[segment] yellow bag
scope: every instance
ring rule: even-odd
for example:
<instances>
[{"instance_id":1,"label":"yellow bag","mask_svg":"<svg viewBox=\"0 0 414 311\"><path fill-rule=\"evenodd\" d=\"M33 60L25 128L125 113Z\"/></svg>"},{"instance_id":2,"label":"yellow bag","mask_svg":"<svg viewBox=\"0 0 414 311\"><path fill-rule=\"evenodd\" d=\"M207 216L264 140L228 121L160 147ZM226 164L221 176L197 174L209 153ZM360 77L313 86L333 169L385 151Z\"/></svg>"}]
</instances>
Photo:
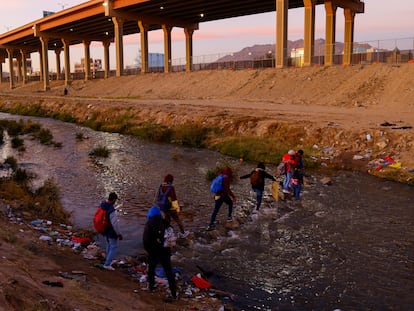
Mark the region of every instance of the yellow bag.
<instances>
[{"instance_id":1,"label":"yellow bag","mask_svg":"<svg viewBox=\"0 0 414 311\"><path fill-rule=\"evenodd\" d=\"M171 206L170 210L172 211L176 211L178 214L180 211L180 207L178 203L178 200L173 201L171 202Z\"/></svg>"}]
</instances>

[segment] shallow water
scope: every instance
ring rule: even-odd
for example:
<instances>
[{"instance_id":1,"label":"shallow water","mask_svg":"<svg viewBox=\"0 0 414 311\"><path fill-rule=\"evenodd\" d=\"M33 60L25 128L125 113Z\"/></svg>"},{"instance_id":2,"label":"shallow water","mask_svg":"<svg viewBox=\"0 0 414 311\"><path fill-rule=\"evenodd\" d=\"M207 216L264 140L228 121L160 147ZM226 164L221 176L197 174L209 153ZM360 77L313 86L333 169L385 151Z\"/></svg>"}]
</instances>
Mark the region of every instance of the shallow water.
<instances>
[{"instance_id":1,"label":"shallow water","mask_svg":"<svg viewBox=\"0 0 414 311\"><path fill-rule=\"evenodd\" d=\"M119 256L142 254L141 236L147 210L153 203L154 195L164 175L171 173L175 178L174 183L183 213L184 225L195 234L190 244L177 246L173 259L174 263L185 268L188 275L199 272L197 265L217 274L216 283L221 289L235 294L234 306L241 310L414 310L414 275L414 192L412 187L378 179L364 174L351 172L336 172L331 175L332 186L324 186L318 182L322 173L317 171L309 180L299 205L292 201L274 202L267 191L261 212L257 215L250 214L255 202L247 180L237 181L232 187L238 199L233 216L242 224L234 230L225 230L226 205L219 213L217 236L209 234L204 230L213 208L213 200L205 173L219 162L226 161L232 164L240 175L250 172L254 165L223 156L211 151L150 143L131 137L110 133L97 132L71 124L48 119L31 118L52 131L55 141L64 143L61 149L42 145L28 139L25 140L26 152L17 154L6 144L0 148L3 158L12 153L21 164L38 175L37 187L47 178L53 178L60 188L63 205L71 213L75 226L92 228L91 219L98 204L113 190L120 195L118 210L124 236L118 252ZM111 150L109 158L94 160L88 153L99 144ZM77 142L75 135L80 132L88 138ZM23 117L1 114L0 117L19 119ZM269 166L268 171L273 172L275 168Z\"/></svg>"}]
</instances>

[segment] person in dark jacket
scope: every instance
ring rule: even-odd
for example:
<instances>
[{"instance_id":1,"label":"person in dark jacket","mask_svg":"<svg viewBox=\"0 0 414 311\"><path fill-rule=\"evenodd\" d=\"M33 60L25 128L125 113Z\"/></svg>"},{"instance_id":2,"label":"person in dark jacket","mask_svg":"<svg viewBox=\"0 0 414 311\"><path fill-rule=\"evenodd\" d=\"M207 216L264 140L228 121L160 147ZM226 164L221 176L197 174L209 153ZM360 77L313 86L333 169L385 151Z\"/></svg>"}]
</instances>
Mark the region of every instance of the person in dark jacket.
<instances>
[{"instance_id":1,"label":"person in dark jacket","mask_svg":"<svg viewBox=\"0 0 414 311\"><path fill-rule=\"evenodd\" d=\"M222 171L217 174L220 175L224 175L223 182L223 186L224 190L218 191L220 192L214 194L215 204L214 210L211 216L210 222L207 228L208 231L213 230L215 226L215 220L218 213L222 204L225 203L228 205L228 216L227 221L231 222L233 220L232 215L233 205L236 201L236 198L231 189L230 184L232 176L232 172L231 168L227 167Z\"/></svg>"},{"instance_id":2,"label":"person in dark jacket","mask_svg":"<svg viewBox=\"0 0 414 311\"><path fill-rule=\"evenodd\" d=\"M108 197L108 199L100 204L100 207L106 211L109 221L109 226L104 230L103 234L106 239L107 246L106 247L106 257L105 262L103 267L108 270L116 270L112 266L112 261L115 256L118 245L118 240L122 240L123 237L119 228L119 222L116 214L114 205L118 197L115 192L111 192Z\"/></svg>"},{"instance_id":3,"label":"person in dark jacket","mask_svg":"<svg viewBox=\"0 0 414 311\"><path fill-rule=\"evenodd\" d=\"M166 301L170 302L177 299L176 284L171 262L171 247L164 247L164 238L165 230L171 225L162 217L160 208L154 205L149 210L147 217L148 218L144 228L143 237L143 245L148 254L148 281L149 289L152 291L156 289L155 284L155 270L158 263L161 264L167 277L170 291L171 293L171 297L167 297Z\"/></svg>"},{"instance_id":4,"label":"person in dark jacket","mask_svg":"<svg viewBox=\"0 0 414 311\"><path fill-rule=\"evenodd\" d=\"M250 178L252 189L256 194L256 210L257 212L260 208L262 202L263 194L265 183L265 178L272 179L270 180L276 181L276 179L271 175L265 171L265 166L263 162L259 162L256 168L248 174L241 176L240 179L243 179Z\"/></svg>"}]
</instances>

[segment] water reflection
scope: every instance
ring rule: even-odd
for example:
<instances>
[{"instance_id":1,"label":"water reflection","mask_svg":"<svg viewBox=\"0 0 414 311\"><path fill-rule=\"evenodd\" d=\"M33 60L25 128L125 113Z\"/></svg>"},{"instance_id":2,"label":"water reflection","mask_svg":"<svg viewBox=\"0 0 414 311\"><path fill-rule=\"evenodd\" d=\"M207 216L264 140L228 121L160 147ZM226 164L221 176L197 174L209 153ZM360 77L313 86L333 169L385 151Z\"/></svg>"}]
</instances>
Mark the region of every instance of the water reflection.
<instances>
[{"instance_id":1,"label":"water reflection","mask_svg":"<svg viewBox=\"0 0 414 311\"><path fill-rule=\"evenodd\" d=\"M224 158L214 152L161 144L150 144L134 138L111 133L101 133L73 125L46 119L32 118L51 130L55 141L64 143L61 149L40 145L32 140L25 140L26 152L15 155L18 161L38 174L40 182L47 178L54 178L62 192L62 201L66 209L72 212L75 226L92 228L91 219L98 203L112 190L120 194L120 216L125 238L120 247L120 254L134 255L142 251L141 235L147 209L153 204L155 192L164 175L169 172L175 176L174 183L183 213L184 225L196 234L191 244L177 247L173 260L178 265L185 266L189 273L197 273L197 264L218 274L220 288L237 294L236 306L245 310L318 310L414 310L414 300L411 294L414 289L414 281L411 276L414 270L414 229L413 188L353 172L337 172L331 175L333 186L324 186L318 182L318 174L309 179L300 204L292 202L274 202L266 191L262 210L257 216L250 213L254 207L254 198L247 182L236 182L233 189L239 200L235 207L235 218L241 220L240 228L225 231L219 224L220 234L213 238L204 230L213 208L213 199L209 191L209 183L205 178L207 170ZM92 159L88 153L99 144L111 150L108 159ZM242 163L235 159L225 158L234 165L240 175L250 171L254 164ZM226 217L226 208L222 207L217 219L224 224ZM13 151L5 144L1 149L3 158ZM75 140L78 131L88 138L81 141ZM1 114L2 118L22 118Z\"/></svg>"}]
</instances>

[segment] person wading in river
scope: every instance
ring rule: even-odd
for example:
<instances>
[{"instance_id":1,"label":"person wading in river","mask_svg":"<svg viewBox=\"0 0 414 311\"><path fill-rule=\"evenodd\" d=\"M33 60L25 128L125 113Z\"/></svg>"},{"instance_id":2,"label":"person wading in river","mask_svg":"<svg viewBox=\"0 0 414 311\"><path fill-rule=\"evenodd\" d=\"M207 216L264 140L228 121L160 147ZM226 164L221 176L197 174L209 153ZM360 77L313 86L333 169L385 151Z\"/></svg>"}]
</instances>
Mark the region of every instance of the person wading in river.
<instances>
[{"instance_id":1,"label":"person wading in river","mask_svg":"<svg viewBox=\"0 0 414 311\"><path fill-rule=\"evenodd\" d=\"M215 220L218 213L222 204L225 203L228 205L228 216L227 221L230 222L233 220L232 215L233 205L236 201L236 198L232 191L230 187L230 183L232 176L232 172L231 168L227 167L222 171L217 174L219 175L223 175L222 184L223 190L217 191L219 192L214 193L215 206L213 212L211 216L210 222L207 228L208 231L215 229Z\"/></svg>"},{"instance_id":2,"label":"person wading in river","mask_svg":"<svg viewBox=\"0 0 414 311\"><path fill-rule=\"evenodd\" d=\"M180 230L180 232L178 236L184 238L188 236L190 232L185 230L182 222L179 216L180 210L180 206L179 206L174 186L172 185L174 178L172 174L167 174L164 178L163 182L160 186L157 193L156 198L156 204L161 210L166 220L170 223L172 218L178 225Z\"/></svg>"},{"instance_id":3,"label":"person wading in river","mask_svg":"<svg viewBox=\"0 0 414 311\"><path fill-rule=\"evenodd\" d=\"M256 194L256 210L254 211L259 211L261 205L265 183L265 178L272 179L270 180L276 181L276 179L271 175L265 171L265 166L263 162L259 162L256 168L248 174L241 176L240 179L243 179L250 178L250 181L252 189Z\"/></svg>"}]
</instances>

